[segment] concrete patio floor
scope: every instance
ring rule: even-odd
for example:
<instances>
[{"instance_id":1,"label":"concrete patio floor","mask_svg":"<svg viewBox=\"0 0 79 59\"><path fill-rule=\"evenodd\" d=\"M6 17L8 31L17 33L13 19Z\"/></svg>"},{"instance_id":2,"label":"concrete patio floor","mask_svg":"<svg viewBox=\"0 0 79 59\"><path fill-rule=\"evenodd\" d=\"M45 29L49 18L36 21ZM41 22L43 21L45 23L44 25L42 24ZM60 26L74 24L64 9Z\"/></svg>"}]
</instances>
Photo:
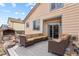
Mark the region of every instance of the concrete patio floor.
<instances>
[{"instance_id":1,"label":"concrete patio floor","mask_svg":"<svg viewBox=\"0 0 79 59\"><path fill-rule=\"evenodd\" d=\"M48 52L48 41L44 41L37 43L31 46L24 48L26 47L21 46L21 47L18 45L15 46L15 47L8 49L9 54L12 56L57 56L55 54L51 53Z\"/></svg>"}]
</instances>

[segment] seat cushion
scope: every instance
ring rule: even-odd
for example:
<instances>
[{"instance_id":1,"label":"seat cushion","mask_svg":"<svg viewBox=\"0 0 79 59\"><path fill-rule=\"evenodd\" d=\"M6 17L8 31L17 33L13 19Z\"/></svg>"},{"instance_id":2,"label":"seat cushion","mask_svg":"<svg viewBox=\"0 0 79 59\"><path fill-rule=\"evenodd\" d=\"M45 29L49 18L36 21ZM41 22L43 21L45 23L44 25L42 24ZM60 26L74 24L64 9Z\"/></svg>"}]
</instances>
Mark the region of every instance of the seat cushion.
<instances>
[{"instance_id":1,"label":"seat cushion","mask_svg":"<svg viewBox=\"0 0 79 59\"><path fill-rule=\"evenodd\" d=\"M47 36L40 36L36 37L30 38L26 41L31 41L36 40L41 38L45 38Z\"/></svg>"},{"instance_id":2,"label":"seat cushion","mask_svg":"<svg viewBox=\"0 0 79 59\"><path fill-rule=\"evenodd\" d=\"M36 41L36 39L45 38L47 36L39 36L34 38Z\"/></svg>"},{"instance_id":3,"label":"seat cushion","mask_svg":"<svg viewBox=\"0 0 79 59\"><path fill-rule=\"evenodd\" d=\"M27 41L33 41L34 39L35 38L31 38L27 39Z\"/></svg>"}]
</instances>

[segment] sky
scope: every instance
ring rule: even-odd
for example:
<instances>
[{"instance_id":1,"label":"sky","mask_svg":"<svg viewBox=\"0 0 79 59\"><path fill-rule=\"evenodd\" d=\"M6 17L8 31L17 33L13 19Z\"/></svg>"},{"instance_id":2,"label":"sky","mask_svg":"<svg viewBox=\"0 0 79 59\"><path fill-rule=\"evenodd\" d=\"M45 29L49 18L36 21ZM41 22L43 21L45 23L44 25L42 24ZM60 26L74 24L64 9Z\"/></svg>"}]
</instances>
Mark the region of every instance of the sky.
<instances>
[{"instance_id":1,"label":"sky","mask_svg":"<svg viewBox=\"0 0 79 59\"><path fill-rule=\"evenodd\" d=\"M0 26L3 24L7 24L8 17L16 18L16 19L20 18L21 20L25 20L24 19L33 7L35 4L33 3L0 3Z\"/></svg>"}]
</instances>

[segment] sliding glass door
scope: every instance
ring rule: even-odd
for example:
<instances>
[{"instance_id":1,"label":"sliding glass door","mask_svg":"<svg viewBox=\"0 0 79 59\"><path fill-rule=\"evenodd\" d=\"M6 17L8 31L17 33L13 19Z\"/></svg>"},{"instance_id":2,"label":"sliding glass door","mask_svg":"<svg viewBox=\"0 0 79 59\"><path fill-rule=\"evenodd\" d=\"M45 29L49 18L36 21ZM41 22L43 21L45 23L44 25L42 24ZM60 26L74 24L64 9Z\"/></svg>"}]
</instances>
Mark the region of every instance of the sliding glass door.
<instances>
[{"instance_id":1,"label":"sliding glass door","mask_svg":"<svg viewBox=\"0 0 79 59\"><path fill-rule=\"evenodd\" d=\"M59 38L60 30L60 24L58 23L49 23L48 26L48 34L50 38L54 39L58 39Z\"/></svg>"}]
</instances>

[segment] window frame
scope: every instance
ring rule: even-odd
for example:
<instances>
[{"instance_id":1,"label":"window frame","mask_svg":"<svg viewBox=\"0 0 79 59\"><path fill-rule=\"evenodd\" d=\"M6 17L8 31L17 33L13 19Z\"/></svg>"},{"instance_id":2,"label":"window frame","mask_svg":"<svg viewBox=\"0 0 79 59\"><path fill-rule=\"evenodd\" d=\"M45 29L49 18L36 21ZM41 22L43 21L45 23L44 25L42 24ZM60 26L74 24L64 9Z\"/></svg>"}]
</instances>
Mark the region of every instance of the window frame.
<instances>
[{"instance_id":1,"label":"window frame","mask_svg":"<svg viewBox=\"0 0 79 59\"><path fill-rule=\"evenodd\" d=\"M50 11L57 9L64 7L64 3L50 3ZM52 4L55 4L55 8L52 9ZM62 4L62 5L58 7L57 4Z\"/></svg>"},{"instance_id":2,"label":"window frame","mask_svg":"<svg viewBox=\"0 0 79 59\"><path fill-rule=\"evenodd\" d=\"M30 27L29 26L29 23L26 23L26 28Z\"/></svg>"},{"instance_id":3,"label":"window frame","mask_svg":"<svg viewBox=\"0 0 79 59\"><path fill-rule=\"evenodd\" d=\"M40 30L40 19L36 20L34 20L33 23L33 30Z\"/></svg>"}]
</instances>

